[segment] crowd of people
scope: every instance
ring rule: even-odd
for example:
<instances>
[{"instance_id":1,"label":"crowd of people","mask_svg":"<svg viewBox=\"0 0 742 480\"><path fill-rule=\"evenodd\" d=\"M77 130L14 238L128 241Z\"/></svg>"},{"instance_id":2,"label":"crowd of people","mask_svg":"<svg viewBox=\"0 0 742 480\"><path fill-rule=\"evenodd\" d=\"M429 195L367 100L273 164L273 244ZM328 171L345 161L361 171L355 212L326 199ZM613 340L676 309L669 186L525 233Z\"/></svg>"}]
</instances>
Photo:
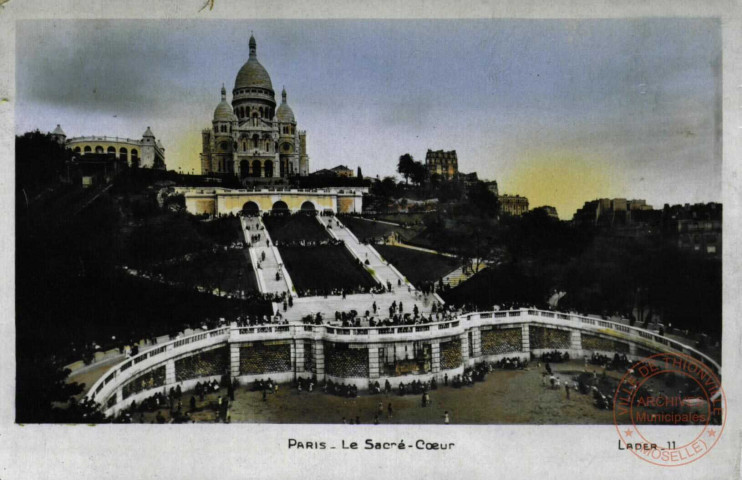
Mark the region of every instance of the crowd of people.
<instances>
[{"instance_id":1,"label":"crowd of people","mask_svg":"<svg viewBox=\"0 0 742 480\"><path fill-rule=\"evenodd\" d=\"M523 360L518 357L507 357L494 362L494 367L496 368L510 370L523 369L527 368L528 364L528 360Z\"/></svg>"},{"instance_id":2,"label":"crowd of people","mask_svg":"<svg viewBox=\"0 0 742 480\"><path fill-rule=\"evenodd\" d=\"M125 423L135 421L138 415L140 423L147 412L157 412L153 421L159 423L193 423L192 413L207 410L215 412L215 421L230 422L230 403L233 399L238 383L225 374L220 381L216 379L196 383L187 406L180 385L163 389L138 402L132 401L113 421ZM600 377L597 372L585 372L571 379L561 376L553 371L549 362L559 357L553 352L545 352L541 380L544 387L555 390L564 389L568 400L572 391L591 396L595 407L601 409L611 409L613 400L611 396L602 392L610 380L604 372ZM486 375L496 369L527 369L529 362L518 357L506 357L494 362L481 362L450 378L446 372L443 376L443 385L459 389L486 380ZM439 388L438 380L434 377L429 380L414 380L407 383L401 382L394 388L387 378L382 386L379 381L369 382L368 394L420 395L422 408L431 405L430 392ZM346 398L356 398L359 394L358 386L330 380L319 382L315 374L310 377L299 377L294 385L299 394L306 392L310 393L318 389L325 393ZM630 363L625 355L617 353L612 357L603 354L595 353L589 357L585 356L585 364L604 366ZM263 401L267 401L267 395L278 393L278 384L270 378L254 380L250 385L250 390L262 393ZM226 393L213 398L225 387ZM204 405L206 395L212 395L211 399ZM374 419L376 424L381 415L381 410ZM163 411L170 414L168 418L162 415ZM346 316L356 312L350 311Z\"/></svg>"},{"instance_id":3,"label":"crowd of people","mask_svg":"<svg viewBox=\"0 0 742 480\"><path fill-rule=\"evenodd\" d=\"M403 396L409 394L417 395L418 394L424 394L432 390L436 390L438 387L437 382L434 377L432 380L428 381L414 380L406 384L404 382L400 382L397 387L397 391L398 395ZM392 388L389 384L388 388Z\"/></svg>"},{"instance_id":4,"label":"crowd of people","mask_svg":"<svg viewBox=\"0 0 742 480\"><path fill-rule=\"evenodd\" d=\"M279 311L274 315L269 316L267 315L250 315L238 316L235 321L238 327L245 327L269 325L286 325L289 323Z\"/></svg>"},{"instance_id":5,"label":"crowd of people","mask_svg":"<svg viewBox=\"0 0 742 480\"><path fill-rule=\"evenodd\" d=\"M354 398L358 396L358 387L354 385L334 382L329 378L325 383L323 390L326 394L327 393L347 398Z\"/></svg>"},{"instance_id":6,"label":"crowd of people","mask_svg":"<svg viewBox=\"0 0 742 480\"><path fill-rule=\"evenodd\" d=\"M255 392L256 391L263 392L264 401L265 399L265 393L274 393L278 391L278 385L270 377L264 380L262 379L255 380L251 386L251 390Z\"/></svg>"},{"instance_id":7,"label":"crowd of people","mask_svg":"<svg viewBox=\"0 0 742 480\"><path fill-rule=\"evenodd\" d=\"M570 357L568 352L562 352L556 350L549 352L543 352L540 356L540 361L548 363L560 363L569 361Z\"/></svg>"},{"instance_id":8,"label":"crowd of people","mask_svg":"<svg viewBox=\"0 0 742 480\"><path fill-rule=\"evenodd\" d=\"M615 353L613 357L595 352L590 357L586 357L586 362L588 362L592 365L600 366L609 370L624 371L631 365L631 363L625 354Z\"/></svg>"},{"instance_id":9,"label":"crowd of people","mask_svg":"<svg viewBox=\"0 0 742 480\"><path fill-rule=\"evenodd\" d=\"M278 247L295 247L299 246L304 247L331 246L340 246L344 245L344 241L332 238L329 238L321 240L316 240L294 239L288 241L286 240L275 240L274 245Z\"/></svg>"},{"instance_id":10,"label":"crowd of people","mask_svg":"<svg viewBox=\"0 0 742 480\"><path fill-rule=\"evenodd\" d=\"M414 304L410 312L405 312L403 302L393 301L388 310L388 316L382 316L381 310L374 301L368 310L361 316L357 310L343 311L336 311L334 315L334 321L327 319L327 324L335 326L350 327L384 327L420 325L441 322L452 321L456 319L460 312L440 306L435 301L429 314L422 313L418 306ZM314 315L308 315L302 318L302 324L322 325L326 320L320 312Z\"/></svg>"},{"instance_id":11,"label":"crowd of people","mask_svg":"<svg viewBox=\"0 0 742 480\"><path fill-rule=\"evenodd\" d=\"M491 372L492 368L491 364L488 362L482 362L477 364L476 364L474 368L469 367L465 368L463 374L455 375L451 380L451 385L455 388L460 388L464 386L471 386L477 381L484 381L486 377L487 373ZM448 384L448 377L446 373L443 383Z\"/></svg>"},{"instance_id":12,"label":"crowd of people","mask_svg":"<svg viewBox=\"0 0 742 480\"><path fill-rule=\"evenodd\" d=\"M248 243L248 246L250 246L257 243L261 241L262 237L262 234L258 233L256 234L250 234L250 243Z\"/></svg>"},{"instance_id":13,"label":"crowd of people","mask_svg":"<svg viewBox=\"0 0 742 480\"><path fill-rule=\"evenodd\" d=\"M329 296L344 296L358 294L367 294L371 293L376 294L381 294L387 291L381 284L374 284L376 285L366 286L359 285L355 287L343 288L296 288L297 293L300 297L313 296L322 296L326 298Z\"/></svg>"},{"instance_id":14,"label":"crowd of people","mask_svg":"<svg viewBox=\"0 0 742 480\"><path fill-rule=\"evenodd\" d=\"M184 398L180 384L169 389L165 388L137 402L133 399L128 406L120 411L116 417L111 420L115 423L131 423L135 421L142 423L146 422L144 418L145 413L157 412L152 422L157 423L191 423L195 421L191 415L196 412L207 410L215 411L217 421L229 422L229 402L234 400L234 395L237 384L225 375L220 382L215 379L211 381L197 382L187 406L183 404ZM218 395L215 401L210 401L205 405L198 406L198 402L203 403L207 394L218 393L225 385L228 393L223 397ZM169 412L169 419L164 416L163 411Z\"/></svg>"},{"instance_id":15,"label":"crowd of people","mask_svg":"<svg viewBox=\"0 0 742 480\"><path fill-rule=\"evenodd\" d=\"M315 374L310 378L305 378L299 377L297 380L297 390L300 392L304 391L309 392L314 391L315 386L317 383L317 378Z\"/></svg>"}]
</instances>

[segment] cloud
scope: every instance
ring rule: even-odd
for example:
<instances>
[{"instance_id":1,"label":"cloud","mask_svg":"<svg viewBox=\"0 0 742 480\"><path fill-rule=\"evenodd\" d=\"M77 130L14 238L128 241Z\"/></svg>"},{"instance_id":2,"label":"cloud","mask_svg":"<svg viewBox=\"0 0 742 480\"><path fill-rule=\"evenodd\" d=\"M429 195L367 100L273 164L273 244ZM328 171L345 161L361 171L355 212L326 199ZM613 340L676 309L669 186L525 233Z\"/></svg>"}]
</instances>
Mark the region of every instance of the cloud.
<instances>
[{"instance_id":1,"label":"cloud","mask_svg":"<svg viewBox=\"0 0 742 480\"><path fill-rule=\"evenodd\" d=\"M312 170L340 164L361 165L366 175L394 173L397 157L408 152L422 161L427 149L456 149L462 171L479 171L480 177L497 179L507 191L523 183L517 173L543 167L543 154L577 159L586 169L595 158L625 179L620 196L643 195L658 200L702 201L719 199L721 159L721 32L719 19L636 19L632 20L587 20L231 21L160 20L22 21L18 23L17 130L50 129L60 122L69 135L113 135L138 137L149 124L164 144L169 167L199 168L198 151L201 129L209 126L222 83L229 89L246 56L250 29L258 39L258 57L270 74L277 91L285 84L300 128L307 130ZM532 189L533 198L542 198L542 192ZM594 184L609 188L596 177Z\"/></svg>"}]
</instances>

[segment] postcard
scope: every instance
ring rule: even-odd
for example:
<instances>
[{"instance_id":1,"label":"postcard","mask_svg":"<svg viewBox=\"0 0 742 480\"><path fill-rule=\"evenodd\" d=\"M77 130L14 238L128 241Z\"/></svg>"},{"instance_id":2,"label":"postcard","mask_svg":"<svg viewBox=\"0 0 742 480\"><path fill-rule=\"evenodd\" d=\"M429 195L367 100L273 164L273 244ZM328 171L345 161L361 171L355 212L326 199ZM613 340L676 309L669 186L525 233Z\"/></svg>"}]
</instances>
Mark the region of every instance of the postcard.
<instances>
[{"instance_id":1,"label":"postcard","mask_svg":"<svg viewBox=\"0 0 742 480\"><path fill-rule=\"evenodd\" d=\"M380 5L258 4L195 0L177 4L6 2L3 6L2 140L5 176L3 411L0 478L385 478L618 478L732 478L739 475L738 381L739 239L740 23L735 2L678 6L663 2L632 8L606 5L589 12L538 2L540 13L520 5Z\"/></svg>"}]
</instances>

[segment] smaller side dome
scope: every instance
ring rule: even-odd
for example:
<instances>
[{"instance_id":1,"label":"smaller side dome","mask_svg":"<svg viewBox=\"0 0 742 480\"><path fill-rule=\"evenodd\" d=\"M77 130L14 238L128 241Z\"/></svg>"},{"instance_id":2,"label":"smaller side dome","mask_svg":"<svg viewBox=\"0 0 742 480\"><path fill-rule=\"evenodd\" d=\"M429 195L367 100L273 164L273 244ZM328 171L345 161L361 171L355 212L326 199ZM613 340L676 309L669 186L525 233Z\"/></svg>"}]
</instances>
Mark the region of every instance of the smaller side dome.
<instances>
[{"instance_id":1,"label":"smaller side dome","mask_svg":"<svg viewBox=\"0 0 742 480\"><path fill-rule=\"evenodd\" d=\"M279 122L284 123L296 123L295 118L292 110L287 103L287 95L284 87L282 94L282 103L278 108L276 112L276 116Z\"/></svg>"},{"instance_id":2,"label":"smaller side dome","mask_svg":"<svg viewBox=\"0 0 742 480\"><path fill-rule=\"evenodd\" d=\"M216 108L214 112L213 121L219 121L228 122L232 121L235 117L232 107L226 100L226 90L223 84L221 91L221 101Z\"/></svg>"}]
</instances>

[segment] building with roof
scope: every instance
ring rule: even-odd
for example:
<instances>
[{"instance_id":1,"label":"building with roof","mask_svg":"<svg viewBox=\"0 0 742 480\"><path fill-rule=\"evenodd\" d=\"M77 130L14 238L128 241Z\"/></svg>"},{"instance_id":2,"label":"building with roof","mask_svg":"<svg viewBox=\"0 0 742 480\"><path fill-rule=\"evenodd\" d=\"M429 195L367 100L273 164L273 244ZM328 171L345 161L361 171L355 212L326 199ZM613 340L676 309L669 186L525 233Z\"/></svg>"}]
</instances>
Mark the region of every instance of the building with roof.
<instances>
[{"instance_id":1,"label":"building with roof","mask_svg":"<svg viewBox=\"0 0 742 480\"><path fill-rule=\"evenodd\" d=\"M221 100L214 112L211 127L202 131L201 173L205 175L216 174L236 175L244 184L263 183L278 183L290 176L308 176L309 158L306 152L306 132L298 130L295 116L287 101L287 92L283 88L281 104L277 106L271 77L257 58L256 39L251 35L249 42L249 58L237 74L232 92L232 102L228 103L226 89L222 85Z\"/></svg>"},{"instance_id":2,"label":"building with roof","mask_svg":"<svg viewBox=\"0 0 742 480\"><path fill-rule=\"evenodd\" d=\"M348 178L352 178L355 176L353 170L343 165L339 165L335 167L330 169L321 169L311 173L310 176L315 177L328 177L335 178L339 177Z\"/></svg>"},{"instance_id":3,"label":"building with roof","mask_svg":"<svg viewBox=\"0 0 742 480\"><path fill-rule=\"evenodd\" d=\"M334 172L336 176L341 177L345 177L349 178L354 177L354 171L346 166L344 165L339 165L329 170Z\"/></svg>"},{"instance_id":4,"label":"building with roof","mask_svg":"<svg viewBox=\"0 0 742 480\"><path fill-rule=\"evenodd\" d=\"M499 190L497 181L493 180L494 181L485 181L485 185L487 189L488 190L496 196L499 196Z\"/></svg>"},{"instance_id":5,"label":"building with roof","mask_svg":"<svg viewBox=\"0 0 742 480\"><path fill-rule=\"evenodd\" d=\"M634 199L628 200L624 198L616 198L612 199L604 198L599 199L587 202L573 215L573 221L577 224L612 226L628 225L634 223L635 219L641 218L642 212L653 211L652 206L648 205L644 199Z\"/></svg>"},{"instance_id":6,"label":"building with roof","mask_svg":"<svg viewBox=\"0 0 742 480\"><path fill-rule=\"evenodd\" d=\"M529 208L529 203L527 197L516 195L500 195L498 198L501 213L515 216L519 216L527 212Z\"/></svg>"},{"instance_id":7,"label":"building with roof","mask_svg":"<svg viewBox=\"0 0 742 480\"><path fill-rule=\"evenodd\" d=\"M555 219L559 219L557 210L556 208L552 206L545 205L543 206L537 207L532 210L534 212L543 211L547 216Z\"/></svg>"},{"instance_id":8,"label":"building with roof","mask_svg":"<svg viewBox=\"0 0 742 480\"><path fill-rule=\"evenodd\" d=\"M64 145L73 152L78 159L91 154L104 155L126 162L130 165L136 165L143 168L165 169L165 149L148 126L141 139L134 139L122 137L104 136L85 136L68 138L59 124L50 134L57 142Z\"/></svg>"},{"instance_id":9,"label":"building with roof","mask_svg":"<svg viewBox=\"0 0 742 480\"><path fill-rule=\"evenodd\" d=\"M457 155L455 150L449 151L437 150L439 151L433 151L429 149L426 154L425 166L427 171L428 177L430 178L436 175L442 180L450 181L457 177L458 171Z\"/></svg>"}]
</instances>

